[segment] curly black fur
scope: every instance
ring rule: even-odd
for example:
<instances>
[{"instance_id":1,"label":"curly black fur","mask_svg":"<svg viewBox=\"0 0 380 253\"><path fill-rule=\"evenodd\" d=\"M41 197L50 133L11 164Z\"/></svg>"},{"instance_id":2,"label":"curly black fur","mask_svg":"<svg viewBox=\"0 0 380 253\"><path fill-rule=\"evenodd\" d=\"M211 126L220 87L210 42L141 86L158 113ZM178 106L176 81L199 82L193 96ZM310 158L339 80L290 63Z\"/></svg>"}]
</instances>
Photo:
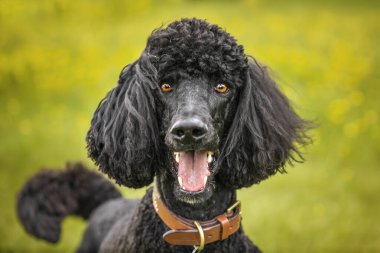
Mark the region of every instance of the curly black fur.
<instances>
[{"instance_id":1,"label":"curly black fur","mask_svg":"<svg viewBox=\"0 0 380 253\"><path fill-rule=\"evenodd\" d=\"M121 197L120 193L116 188L97 173L86 170L82 164L68 164L67 169L63 171L53 170L43 170L31 178L25 185L18 196L17 205L17 214L26 231L34 235L38 238L44 239L50 242L56 242L59 240L61 231L61 223L64 217L70 214L77 215L87 219L93 210L107 201L112 199Z\"/></svg>"},{"instance_id":2,"label":"curly black fur","mask_svg":"<svg viewBox=\"0 0 380 253\"><path fill-rule=\"evenodd\" d=\"M153 79L155 75L153 68L148 61L140 65L145 61L141 59L140 61L127 66L120 76L118 86L108 93L106 97L101 103L95 113L91 123L91 128L87 136L89 155L94 158L101 170L116 179L117 183L132 187L138 188L151 183L153 179L157 166L161 165L160 154L161 154L159 141L157 133L159 130L156 115L154 97L152 91L155 87Z\"/></svg>"},{"instance_id":3,"label":"curly black fur","mask_svg":"<svg viewBox=\"0 0 380 253\"><path fill-rule=\"evenodd\" d=\"M102 171L122 185L137 188L148 185L156 178L156 185L166 205L175 213L189 219L208 220L220 215L236 200L236 190L259 182L279 171L283 173L285 164L294 161L303 161L300 148L309 143L310 139L306 133L311 124L302 119L294 112L288 99L282 94L264 66L245 54L242 46L229 34L219 27L198 19L182 19L152 33L140 58L122 70L117 86L106 95L95 112L87 136L88 153ZM78 252L93 252L100 247L98 252L191 252L193 247L168 245L160 237L168 229L158 217L152 206L150 189L139 204L118 200L113 204L105 203L94 211ZM178 165L173 157L175 152L200 152L213 152L213 160L208 163L209 175L200 191L186 191L177 178ZM222 241L206 245L204 252L255 252L259 251L246 236L241 228L237 233ZM64 210L52 215L58 225L64 214L77 213L75 198L66 196L77 196L71 187L65 186L63 195ZM28 215L25 204L20 215L28 230L39 230L26 221L40 209L32 204L32 213ZM184 122L194 124L183 139L184 132L175 128ZM216 84L227 84L229 91L222 94L215 91ZM165 93L159 88L162 83L172 84L174 91ZM48 201L43 207L42 218L49 217L44 213L51 213ZM45 189L42 193L45 198L59 199L53 190L51 197ZM40 236L53 241L57 238L38 232ZM71 179L63 177L64 182ZM79 193L81 188L75 188Z\"/></svg>"},{"instance_id":4,"label":"curly black fur","mask_svg":"<svg viewBox=\"0 0 380 253\"><path fill-rule=\"evenodd\" d=\"M289 101L279 90L274 81L270 78L267 68L260 65L252 57L249 63L249 68L246 74L246 84L242 89L239 103L234 120L229 130L228 135L224 143L222 155L219 161L219 166L223 168L230 168L221 170L218 175L226 186L236 189L243 187L247 187L264 179L278 171L283 172L286 162L294 160L298 162L304 160L299 148L309 143L311 138L304 132L311 127L310 122L302 120L292 109Z\"/></svg>"}]
</instances>

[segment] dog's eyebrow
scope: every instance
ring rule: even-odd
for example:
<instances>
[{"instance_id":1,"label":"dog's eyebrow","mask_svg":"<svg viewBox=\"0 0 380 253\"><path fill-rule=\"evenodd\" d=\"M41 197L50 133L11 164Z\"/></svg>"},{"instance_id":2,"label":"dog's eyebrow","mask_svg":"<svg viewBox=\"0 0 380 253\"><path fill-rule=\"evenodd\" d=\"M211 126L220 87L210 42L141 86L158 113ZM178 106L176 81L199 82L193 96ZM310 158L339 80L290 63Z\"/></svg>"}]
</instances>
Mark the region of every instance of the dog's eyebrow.
<instances>
[{"instance_id":1,"label":"dog's eyebrow","mask_svg":"<svg viewBox=\"0 0 380 253\"><path fill-rule=\"evenodd\" d=\"M159 72L159 79L161 82L164 81L173 82L177 82L182 79L188 79L192 77L184 71L178 71L178 68L177 70L169 71L162 70L162 74L161 76ZM171 83L174 84L176 83Z\"/></svg>"},{"instance_id":2,"label":"dog's eyebrow","mask_svg":"<svg viewBox=\"0 0 380 253\"><path fill-rule=\"evenodd\" d=\"M160 81L164 81L175 82L177 80L178 80L179 73L166 71L161 71L163 72L160 76L160 72L159 75L159 79Z\"/></svg>"}]
</instances>

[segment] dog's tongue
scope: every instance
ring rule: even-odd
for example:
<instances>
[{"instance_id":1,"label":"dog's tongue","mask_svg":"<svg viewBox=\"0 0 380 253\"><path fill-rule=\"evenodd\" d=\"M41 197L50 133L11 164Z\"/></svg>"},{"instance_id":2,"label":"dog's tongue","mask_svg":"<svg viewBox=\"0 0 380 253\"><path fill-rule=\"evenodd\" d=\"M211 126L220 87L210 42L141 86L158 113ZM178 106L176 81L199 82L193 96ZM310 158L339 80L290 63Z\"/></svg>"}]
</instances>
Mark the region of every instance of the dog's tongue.
<instances>
[{"instance_id":1,"label":"dog's tongue","mask_svg":"<svg viewBox=\"0 0 380 253\"><path fill-rule=\"evenodd\" d=\"M180 152L179 162L178 175L182 180L182 184L184 189L189 192L196 192L201 190L205 185L207 181L207 177L210 175L210 171L208 170L207 151L188 151L186 152Z\"/></svg>"}]
</instances>

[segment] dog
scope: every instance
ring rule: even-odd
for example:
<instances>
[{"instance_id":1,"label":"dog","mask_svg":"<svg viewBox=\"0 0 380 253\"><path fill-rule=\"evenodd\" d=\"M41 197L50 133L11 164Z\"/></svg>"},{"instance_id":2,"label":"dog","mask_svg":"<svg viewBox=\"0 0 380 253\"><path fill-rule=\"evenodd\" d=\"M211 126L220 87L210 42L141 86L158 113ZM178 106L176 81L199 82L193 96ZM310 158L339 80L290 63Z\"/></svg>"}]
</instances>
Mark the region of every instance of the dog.
<instances>
[{"instance_id":1,"label":"dog","mask_svg":"<svg viewBox=\"0 0 380 253\"><path fill-rule=\"evenodd\" d=\"M77 253L99 252L103 253L118 252L260 252L259 248L245 235L241 225L240 203L236 198L236 190L259 182L278 172L284 172L284 166L293 161L304 161L300 149L311 141L307 133L311 123L298 116L270 76L267 68L245 54L242 46L228 33L218 26L199 19L193 18L172 22L166 27L153 31L140 58L124 68L121 72L117 86L112 89L101 102L95 112L86 138L89 155L104 174L115 180L117 184L133 188L140 188L154 183L141 200L124 199L114 186L95 172L88 170L81 164L69 164L67 170L45 170L30 179L19 194L17 212L21 222L27 231L37 237L56 243L60 236L60 225L63 218L71 214L90 220Z\"/></svg>"}]
</instances>

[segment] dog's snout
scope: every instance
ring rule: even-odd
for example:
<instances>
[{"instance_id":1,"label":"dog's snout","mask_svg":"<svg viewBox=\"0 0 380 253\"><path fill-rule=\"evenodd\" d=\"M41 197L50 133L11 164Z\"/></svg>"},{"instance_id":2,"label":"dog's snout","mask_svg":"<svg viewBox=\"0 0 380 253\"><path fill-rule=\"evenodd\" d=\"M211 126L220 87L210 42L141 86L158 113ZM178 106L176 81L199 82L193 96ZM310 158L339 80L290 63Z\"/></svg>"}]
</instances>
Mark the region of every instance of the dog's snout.
<instances>
[{"instance_id":1,"label":"dog's snout","mask_svg":"<svg viewBox=\"0 0 380 253\"><path fill-rule=\"evenodd\" d=\"M181 141L189 141L187 142L197 141L201 140L206 134L208 130L207 125L200 120L195 118L189 118L191 119L180 120L175 123L174 124L171 129L170 133L173 135L174 139Z\"/></svg>"}]
</instances>

